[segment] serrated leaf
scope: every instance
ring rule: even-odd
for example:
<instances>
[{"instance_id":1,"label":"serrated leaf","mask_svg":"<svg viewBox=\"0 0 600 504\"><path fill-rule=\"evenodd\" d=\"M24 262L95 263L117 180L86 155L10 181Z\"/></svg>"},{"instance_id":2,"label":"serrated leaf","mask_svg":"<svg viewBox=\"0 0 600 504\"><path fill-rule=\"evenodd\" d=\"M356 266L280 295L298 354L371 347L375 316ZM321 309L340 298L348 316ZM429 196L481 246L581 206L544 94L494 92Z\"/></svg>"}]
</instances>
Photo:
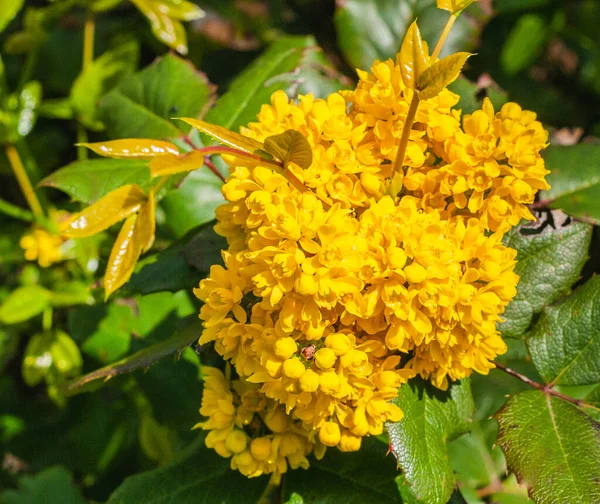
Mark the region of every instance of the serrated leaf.
<instances>
[{"instance_id":1,"label":"serrated leaf","mask_svg":"<svg viewBox=\"0 0 600 504\"><path fill-rule=\"evenodd\" d=\"M417 79L416 87L419 97L424 100L432 98L436 96L451 83L458 78L463 67L467 60L472 54L464 52L459 52L448 56L434 63L421 73Z\"/></svg>"},{"instance_id":2,"label":"serrated leaf","mask_svg":"<svg viewBox=\"0 0 600 504\"><path fill-rule=\"evenodd\" d=\"M411 89L415 89L417 85L417 80L427 67L429 60L429 53L427 43L423 41L416 20L410 26L407 32L397 57L397 61L400 66L403 81L407 88Z\"/></svg>"},{"instance_id":3,"label":"serrated leaf","mask_svg":"<svg viewBox=\"0 0 600 504\"><path fill-rule=\"evenodd\" d=\"M150 174L147 161L136 160L93 159L82 161L76 161L52 173L40 182L41 186L56 188L69 194L74 200L89 204L94 202L122 186L127 185L137 185L146 189L150 183Z\"/></svg>"},{"instance_id":4,"label":"serrated leaf","mask_svg":"<svg viewBox=\"0 0 600 504\"><path fill-rule=\"evenodd\" d=\"M104 230L122 220L127 218L139 210L144 202L147 200L147 196L139 186L133 185L125 185L113 191L74 216L68 226L61 232L64 236L72 238L82 238L91 236Z\"/></svg>"},{"instance_id":5,"label":"serrated leaf","mask_svg":"<svg viewBox=\"0 0 600 504\"><path fill-rule=\"evenodd\" d=\"M288 130L280 134L271 136L266 138L264 144L264 150L272 155L286 167L289 163L293 163L303 169L308 169L312 163L312 150L306 138L299 131L293 130Z\"/></svg>"},{"instance_id":6,"label":"serrated leaf","mask_svg":"<svg viewBox=\"0 0 600 504\"><path fill-rule=\"evenodd\" d=\"M86 501L74 484L72 476L65 468L56 466L49 468L33 476L25 476L19 479L19 490L5 490L0 496L0 504L86 504Z\"/></svg>"},{"instance_id":7,"label":"serrated leaf","mask_svg":"<svg viewBox=\"0 0 600 504\"><path fill-rule=\"evenodd\" d=\"M505 321L497 326L504 337L520 337L529 327L534 315L539 312L544 306L553 302L568 291L577 280L587 259L592 232L592 225L573 221L560 211L539 213L538 222L525 224L511 230L503 240L506 245L517 250L517 264L514 270L520 277L515 298L510 302L502 316Z\"/></svg>"},{"instance_id":8,"label":"serrated leaf","mask_svg":"<svg viewBox=\"0 0 600 504\"><path fill-rule=\"evenodd\" d=\"M545 382L557 385L586 385L600 382L600 277L595 276L578 289L570 296L553 305L545 306L539 319L527 337L526 341L533 363Z\"/></svg>"},{"instance_id":9,"label":"serrated leaf","mask_svg":"<svg viewBox=\"0 0 600 504\"><path fill-rule=\"evenodd\" d=\"M221 457L212 450L204 447L204 437L200 437L172 463L162 468L138 474L127 479L110 497L106 504L128 504L134 502L143 502L147 504L166 504L174 501L180 504L195 504L199 502L217 502L221 504L239 504L242 495L245 502L258 502L267 482L262 478L246 478L236 471L230 471L228 460Z\"/></svg>"},{"instance_id":10,"label":"serrated leaf","mask_svg":"<svg viewBox=\"0 0 600 504\"><path fill-rule=\"evenodd\" d=\"M401 422L385 424L390 441L390 448L396 457L415 496L429 504L446 504L452 493L455 482L453 471L448 456L447 442L468 431L474 407L469 381L466 379L451 385L448 391L442 392L417 377L407 384L400 387L398 397L394 402L405 412Z\"/></svg>"},{"instance_id":11,"label":"serrated leaf","mask_svg":"<svg viewBox=\"0 0 600 504\"><path fill-rule=\"evenodd\" d=\"M99 104L99 113L102 120L106 125L108 134L112 138L140 137L160 139L179 136L189 131L181 121L172 120L176 116L199 117L213 101L214 87L209 83L205 75L198 71L191 63L172 54L157 59L152 65L126 79L116 88L103 97Z\"/></svg>"},{"instance_id":12,"label":"serrated leaf","mask_svg":"<svg viewBox=\"0 0 600 504\"><path fill-rule=\"evenodd\" d=\"M347 61L355 68L368 70L375 60L384 61L389 58L395 58L407 30L414 19L418 18L423 38L431 45L435 43L448 19L448 14L436 7L435 0L346 0L337 3L334 19L338 44ZM479 29L478 24L468 17L468 13L457 19L442 51L442 55L473 48Z\"/></svg>"},{"instance_id":13,"label":"serrated leaf","mask_svg":"<svg viewBox=\"0 0 600 504\"><path fill-rule=\"evenodd\" d=\"M394 483L394 477L397 473L393 457L386 457L387 446L374 438L364 438L359 452L343 453L335 449L328 450L322 461L310 460L311 466L307 471L301 470L290 471L285 475L283 484L284 492L283 499L291 500L294 493L302 498L306 504L331 504L336 503L353 504L376 503L401 503L400 497Z\"/></svg>"},{"instance_id":14,"label":"serrated leaf","mask_svg":"<svg viewBox=\"0 0 600 504\"><path fill-rule=\"evenodd\" d=\"M113 246L108 262L104 278L105 298L107 298L127 281L133 272L138 259L141 253L142 245L140 229L137 225L139 216L135 214L128 217L122 227Z\"/></svg>"},{"instance_id":15,"label":"serrated leaf","mask_svg":"<svg viewBox=\"0 0 600 504\"><path fill-rule=\"evenodd\" d=\"M548 191L542 191L539 198L552 208L561 209L569 215L583 218L589 221L600 222L600 178L598 170L600 163L600 145L590 144L580 144L573 146L550 146L545 152L546 169L550 170L547 180L551 187Z\"/></svg>"},{"instance_id":16,"label":"serrated leaf","mask_svg":"<svg viewBox=\"0 0 600 504\"><path fill-rule=\"evenodd\" d=\"M130 138L103 142L89 143L82 143L77 145L86 147L101 156L117 159L135 159L150 160L156 157L160 157L172 155L179 155L179 151L175 145L170 142L150 139L136 138Z\"/></svg>"},{"instance_id":17,"label":"serrated leaf","mask_svg":"<svg viewBox=\"0 0 600 504\"><path fill-rule=\"evenodd\" d=\"M229 130L227 128L199 120L188 118L182 118L180 119L203 133L208 135L219 143L249 153L253 154L258 150L263 149L263 144L255 139L247 137Z\"/></svg>"},{"instance_id":18,"label":"serrated leaf","mask_svg":"<svg viewBox=\"0 0 600 504\"><path fill-rule=\"evenodd\" d=\"M156 157L150 162L149 166L150 172L152 177L171 175L196 170L204 165L205 154L196 150L177 156L173 155Z\"/></svg>"},{"instance_id":19,"label":"serrated leaf","mask_svg":"<svg viewBox=\"0 0 600 504\"><path fill-rule=\"evenodd\" d=\"M70 101L77 113L79 119L87 126L93 129L102 129L102 123L98 120L96 106L101 97L114 87L129 73L135 70L139 55L139 47L137 41L130 41L116 48L105 52L82 71L73 84L70 95Z\"/></svg>"},{"instance_id":20,"label":"serrated leaf","mask_svg":"<svg viewBox=\"0 0 600 504\"><path fill-rule=\"evenodd\" d=\"M25 321L41 313L50 304L50 292L46 289L37 285L28 285L30 286L19 287L10 293L0 306L0 323L7 324L14 324Z\"/></svg>"},{"instance_id":21,"label":"serrated leaf","mask_svg":"<svg viewBox=\"0 0 600 504\"><path fill-rule=\"evenodd\" d=\"M495 417L500 425L498 443L504 451L509 469L516 473L520 481L529 487L531 498L538 504L553 504L559 502L576 502L580 504L593 504L600 501L600 487L598 483L600 476L600 426L570 403L538 391L529 391L512 396L505 406Z\"/></svg>"}]
</instances>

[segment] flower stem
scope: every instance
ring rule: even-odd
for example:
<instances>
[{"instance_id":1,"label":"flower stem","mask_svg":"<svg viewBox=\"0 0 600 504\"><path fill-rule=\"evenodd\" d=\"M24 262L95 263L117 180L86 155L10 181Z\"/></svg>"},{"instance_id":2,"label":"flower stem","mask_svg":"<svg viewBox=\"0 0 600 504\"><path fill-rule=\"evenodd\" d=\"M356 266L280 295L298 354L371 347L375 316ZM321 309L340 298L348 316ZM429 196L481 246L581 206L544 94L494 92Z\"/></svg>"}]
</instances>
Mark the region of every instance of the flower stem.
<instances>
[{"instance_id":1,"label":"flower stem","mask_svg":"<svg viewBox=\"0 0 600 504\"><path fill-rule=\"evenodd\" d=\"M397 154L394 162L393 171L398 172L402 169L410 135L420 100L416 92L414 92L409 108L405 121Z\"/></svg>"},{"instance_id":2,"label":"flower stem","mask_svg":"<svg viewBox=\"0 0 600 504\"><path fill-rule=\"evenodd\" d=\"M31 212L25 209L8 202L0 198L0 212L13 218L21 220L27 222L33 222L33 216Z\"/></svg>"},{"instance_id":3,"label":"flower stem","mask_svg":"<svg viewBox=\"0 0 600 504\"><path fill-rule=\"evenodd\" d=\"M438 57L455 22L458 16L456 13L452 13L449 18L439 38L432 54L430 58L430 63L433 63Z\"/></svg>"},{"instance_id":4,"label":"flower stem","mask_svg":"<svg viewBox=\"0 0 600 504\"><path fill-rule=\"evenodd\" d=\"M95 20L93 15L89 14L86 19L84 24L83 43L83 52L82 71L84 71L92 64L94 57L94 46L95 24ZM84 125L80 122L77 123L77 143L87 143L88 139L87 131ZM86 147L82 146L78 146L78 160L84 160L88 159L88 152Z\"/></svg>"},{"instance_id":5,"label":"flower stem","mask_svg":"<svg viewBox=\"0 0 600 504\"><path fill-rule=\"evenodd\" d=\"M43 217L44 213L38 198L37 197L24 167L18 152L12 144L6 144L5 149L10 165L25 198L33 214L36 218Z\"/></svg>"},{"instance_id":6,"label":"flower stem","mask_svg":"<svg viewBox=\"0 0 600 504\"><path fill-rule=\"evenodd\" d=\"M53 311L52 307L47 307L43 312L42 326L44 331L50 331L52 327L53 315Z\"/></svg>"},{"instance_id":7,"label":"flower stem","mask_svg":"<svg viewBox=\"0 0 600 504\"><path fill-rule=\"evenodd\" d=\"M548 385L543 385L532 380L526 376L497 362L494 362L497 368L538 390L550 395L560 398L582 408L588 408L600 411L600 408L577 399L570 397L555 390Z\"/></svg>"}]
</instances>

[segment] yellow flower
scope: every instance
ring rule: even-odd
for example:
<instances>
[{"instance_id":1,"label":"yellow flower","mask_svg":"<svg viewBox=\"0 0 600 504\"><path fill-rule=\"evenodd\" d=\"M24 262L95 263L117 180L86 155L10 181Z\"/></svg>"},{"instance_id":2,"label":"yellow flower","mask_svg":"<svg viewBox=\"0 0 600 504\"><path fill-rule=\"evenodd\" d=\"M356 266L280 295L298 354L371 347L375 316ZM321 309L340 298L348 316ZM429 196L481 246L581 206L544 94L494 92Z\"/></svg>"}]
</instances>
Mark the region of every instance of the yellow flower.
<instances>
[{"instance_id":1,"label":"yellow flower","mask_svg":"<svg viewBox=\"0 0 600 504\"><path fill-rule=\"evenodd\" d=\"M36 260L41 267L48 267L55 263L64 259L67 249L67 240L61 237L58 232L61 224L69 219L69 213L62 211L51 210L49 213L50 226L54 228L54 232L48 230L39 226L34 225L31 230L22 237L20 241L20 246L25 250L24 255L27 260L32 261Z\"/></svg>"}]
</instances>

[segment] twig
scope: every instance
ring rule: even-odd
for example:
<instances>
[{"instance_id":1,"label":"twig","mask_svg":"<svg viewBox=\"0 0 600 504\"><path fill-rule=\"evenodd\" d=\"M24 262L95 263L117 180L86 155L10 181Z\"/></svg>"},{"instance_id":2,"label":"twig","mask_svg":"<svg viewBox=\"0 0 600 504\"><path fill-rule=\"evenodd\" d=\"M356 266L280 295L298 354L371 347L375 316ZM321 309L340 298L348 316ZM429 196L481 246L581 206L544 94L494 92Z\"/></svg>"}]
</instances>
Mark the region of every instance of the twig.
<instances>
[{"instance_id":1,"label":"twig","mask_svg":"<svg viewBox=\"0 0 600 504\"><path fill-rule=\"evenodd\" d=\"M548 385L543 385L532 380L526 376L497 362L494 362L497 368L514 377L536 389L569 402L581 408L588 408L600 411L599 407L592 405L581 400L570 397L555 390Z\"/></svg>"},{"instance_id":2,"label":"twig","mask_svg":"<svg viewBox=\"0 0 600 504\"><path fill-rule=\"evenodd\" d=\"M24 167L18 152L12 144L6 144L5 149L9 162L15 176L23 194L34 216L37 218L43 217L44 214L40 202L35 193L26 171Z\"/></svg>"},{"instance_id":3,"label":"twig","mask_svg":"<svg viewBox=\"0 0 600 504\"><path fill-rule=\"evenodd\" d=\"M224 177L212 162L210 158L210 155L206 155L204 158L204 164L210 169L212 173L219 177L222 182L225 183L226 181L225 177Z\"/></svg>"}]
</instances>

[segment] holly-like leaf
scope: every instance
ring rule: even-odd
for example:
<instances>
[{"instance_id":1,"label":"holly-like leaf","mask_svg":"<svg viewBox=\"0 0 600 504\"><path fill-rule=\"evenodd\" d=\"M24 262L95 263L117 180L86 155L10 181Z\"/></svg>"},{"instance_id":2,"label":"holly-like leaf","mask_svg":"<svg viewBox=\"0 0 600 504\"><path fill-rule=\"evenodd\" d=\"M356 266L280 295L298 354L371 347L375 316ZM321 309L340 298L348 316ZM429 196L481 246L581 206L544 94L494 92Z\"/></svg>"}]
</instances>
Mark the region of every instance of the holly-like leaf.
<instances>
[{"instance_id":1,"label":"holly-like leaf","mask_svg":"<svg viewBox=\"0 0 600 504\"><path fill-rule=\"evenodd\" d=\"M438 9L434 0L345 0L337 3L334 21L340 48L347 60L353 67L368 70L375 60L384 61L389 58L395 58L410 24L418 17L422 35L429 45L435 44L448 18L448 13ZM479 28L477 23L470 19L467 11L457 19L442 51L442 56L461 50L473 49Z\"/></svg>"},{"instance_id":2,"label":"holly-like leaf","mask_svg":"<svg viewBox=\"0 0 600 504\"><path fill-rule=\"evenodd\" d=\"M520 337L529 327L533 318L544 306L557 300L562 294L566 294L579 277L581 270L587 259L592 232L592 225L573 221L560 211L539 213L537 222L524 224L511 230L505 237L505 244L517 250L517 264L514 270L520 277L515 298L510 302L502 316L505 321L497 326L504 337Z\"/></svg>"},{"instance_id":3,"label":"holly-like leaf","mask_svg":"<svg viewBox=\"0 0 600 504\"><path fill-rule=\"evenodd\" d=\"M147 188L151 180L147 161L138 160L92 159L83 161L76 161L52 173L40 182L40 186L52 187L63 191L70 195L74 200L90 204L124 185L137 185L143 188Z\"/></svg>"},{"instance_id":4,"label":"holly-like leaf","mask_svg":"<svg viewBox=\"0 0 600 504\"><path fill-rule=\"evenodd\" d=\"M503 409L495 416L500 426L498 443L504 451L509 469L515 472L520 481L528 486L531 498L538 504L553 504L559 502L576 502L580 504L593 504L600 501L600 487L597 482L600 477L600 426L572 404L539 391L527 391L511 397Z\"/></svg>"},{"instance_id":5,"label":"holly-like leaf","mask_svg":"<svg viewBox=\"0 0 600 504\"><path fill-rule=\"evenodd\" d=\"M534 364L546 383L562 385L586 385L600 382L600 277L596 276L592 278L570 296L553 305L546 306L537 322L527 337L527 344Z\"/></svg>"},{"instance_id":6,"label":"holly-like leaf","mask_svg":"<svg viewBox=\"0 0 600 504\"><path fill-rule=\"evenodd\" d=\"M156 157L150 162L149 166L150 172L152 177L171 175L195 170L203 166L205 154L196 150L177 156L173 155Z\"/></svg>"},{"instance_id":7,"label":"holly-like leaf","mask_svg":"<svg viewBox=\"0 0 600 504\"><path fill-rule=\"evenodd\" d=\"M133 185L125 185L113 191L74 216L69 225L63 230L62 234L67 237L74 238L82 238L91 236L104 230L137 212L146 201L147 197L143 190L139 186Z\"/></svg>"},{"instance_id":8,"label":"holly-like leaf","mask_svg":"<svg viewBox=\"0 0 600 504\"><path fill-rule=\"evenodd\" d=\"M175 155L179 155L179 151L175 145L169 142L157 140L137 138L123 139L110 141L93 143L82 143L78 145L87 147L100 156L118 159L137 159L150 160L156 157Z\"/></svg>"},{"instance_id":9,"label":"holly-like leaf","mask_svg":"<svg viewBox=\"0 0 600 504\"><path fill-rule=\"evenodd\" d=\"M293 130L288 130L283 133L271 136L266 138L264 144L264 150L272 155L286 167L289 163L293 163L303 169L308 169L312 163L312 150L306 138L299 131Z\"/></svg>"},{"instance_id":10,"label":"holly-like leaf","mask_svg":"<svg viewBox=\"0 0 600 504\"><path fill-rule=\"evenodd\" d=\"M188 118L182 118L180 119L203 133L208 135L219 143L252 154L259 150L263 150L263 144L255 139L247 137L238 133L231 131L224 127L213 124L200 120Z\"/></svg>"},{"instance_id":11,"label":"holly-like leaf","mask_svg":"<svg viewBox=\"0 0 600 504\"><path fill-rule=\"evenodd\" d=\"M429 53L427 43L423 41L416 20L410 26L407 32L397 57L398 63L400 67L404 84L411 89L415 89L417 85L417 80L427 67L429 60Z\"/></svg>"},{"instance_id":12,"label":"holly-like leaf","mask_svg":"<svg viewBox=\"0 0 600 504\"><path fill-rule=\"evenodd\" d=\"M72 476L65 468L56 466L49 468L33 476L24 476L19 481L19 490L5 490L0 496L0 504L86 504L86 500L82 496L80 492L74 484Z\"/></svg>"},{"instance_id":13,"label":"holly-like leaf","mask_svg":"<svg viewBox=\"0 0 600 504\"><path fill-rule=\"evenodd\" d=\"M600 222L600 181L597 168L600 164L600 145L592 144L581 144L572 146L551 146L545 152L546 168L551 171L546 180L552 186L549 190L541 192L540 199L552 208L561 209L569 215L580 217L595 223Z\"/></svg>"},{"instance_id":14,"label":"holly-like leaf","mask_svg":"<svg viewBox=\"0 0 600 504\"><path fill-rule=\"evenodd\" d=\"M419 97L424 100L432 98L436 96L451 83L458 78L463 67L467 60L472 54L464 52L459 52L448 56L434 63L421 73L417 79L416 87Z\"/></svg>"},{"instance_id":15,"label":"holly-like leaf","mask_svg":"<svg viewBox=\"0 0 600 504\"><path fill-rule=\"evenodd\" d=\"M108 262L104 278L105 298L107 298L127 281L133 272L143 246L140 229L137 225L139 216L135 214L128 217L122 227L113 246Z\"/></svg>"},{"instance_id":16,"label":"holly-like leaf","mask_svg":"<svg viewBox=\"0 0 600 504\"><path fill-rule=\"evenodd\" d=\"M108 135L112 138L142 137L159 139L170 137L177 137L188 132L189 128L181 122L172 119L179 116L198 117L209 107L213 100L214 87L210 84L204 74L198 71L191 63L171 54L158 59L151 65L126 79L116 88L103 97L99 104L99 114L107 129Z\"/></svg>"},{"instance_id":17,"label":"holly-like leaf","mask_svg":"<svg viewBox=\"0 0 600 504\"><path fill-rule=\"evenodd\" d=\"M432 504L446 504L452 493L455 482L453 471L449 461L447 443L470 429L471 418L474 408L469 381L465 379L451 385L448 391L442 392L417 377L407 384L400 387L398 397L394 402L405 412L401 422L385 424L390 441L390 448L396 457L415 496L422 501Z\"/></svg>"},{"instance_id":18,"label":"holly-like leaf","mask_svg":"<svg viewBox=\"0 0 600 504\"><path fill-rule=\"evenodd\" d=\"M50 303L51 293L46 289L37 285L30 285L17 288L9 294L0 306L0 323L5 324L14 324L25 321L41 313Z\"/></svg>"}]
</instances>

